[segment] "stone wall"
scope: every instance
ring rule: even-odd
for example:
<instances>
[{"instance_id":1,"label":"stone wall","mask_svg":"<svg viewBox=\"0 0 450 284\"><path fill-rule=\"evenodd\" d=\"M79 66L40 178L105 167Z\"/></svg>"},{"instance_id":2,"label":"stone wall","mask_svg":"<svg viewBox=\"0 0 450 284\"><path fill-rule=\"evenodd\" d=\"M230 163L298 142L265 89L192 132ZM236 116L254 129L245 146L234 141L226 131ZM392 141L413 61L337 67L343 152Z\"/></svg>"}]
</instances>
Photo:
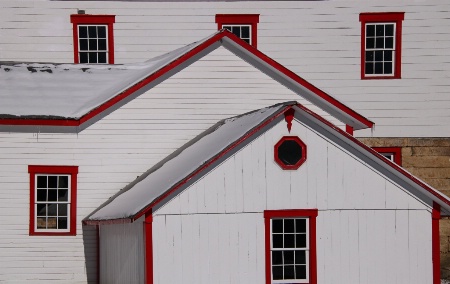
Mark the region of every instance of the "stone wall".
<instances>
[{"instance_id":1,"label":"stone wall","mask_svg":"<svg viewBox=\"0 0 450 284\"><path fill-rule=\"evenodd\" d=\"M359 140L371 147L402 147L402 166L407 170L427 183L450 197L450 138L359 138ZM442 219L440 223L441 271L443 278L450 279L450 218L447 217Z\"/></svg>"}]
</instances>

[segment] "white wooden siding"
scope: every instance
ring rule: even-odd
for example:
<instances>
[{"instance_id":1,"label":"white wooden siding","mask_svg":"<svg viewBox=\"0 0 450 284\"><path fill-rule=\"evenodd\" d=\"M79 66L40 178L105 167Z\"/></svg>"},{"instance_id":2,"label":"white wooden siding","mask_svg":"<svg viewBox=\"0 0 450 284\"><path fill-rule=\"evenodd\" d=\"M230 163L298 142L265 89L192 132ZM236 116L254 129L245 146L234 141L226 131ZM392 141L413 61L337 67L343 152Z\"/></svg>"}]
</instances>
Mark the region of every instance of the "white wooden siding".
<instances>
[{"instance_id":1,"label":"white wooden siding","mask_svg":"<svg viewBox=\"0 0 450 284\"><path fill-rule=\"evenodd\" d=\"M354 283L366 284L381 283L404 284L432 284L431 248L431 218L430 213L425 210L319 210L317 221L317 266L318 284L333 283L339 284ZM199 214L158 215L153 219L154 277L154 284L185 283L264 283L265 275L264 219L262 213L220 214Z\"/></svg>"},{"instance_id":2,"label":"white wooden siding","mask_svg":"<svg viewBox=\"0 0 450 284\"><path fill-rule=\"evenodd\" d=\"M447 129L450 124L450 116L447 111L450 106L448 95L450 67L447 59L450 55L450 35L446 32L450 26L448 19L450 3L445 0L415 2L407 5L402 1L381 0L376 2L338 1L306 2L302 1L270 2L220 2L167 3L159 2L108 2L108 6L99 2L59 1L0 1L0 60L73 62L72 31L69 16L84 8L88 14L116 14L115 33L115 63L141 62L207 36L216 30L214 15L220 13L255 13L261 15L258 27L258 48L309 81L374 121L377 126L374 132L368 130L356 132L358 136L399 137L449 137ZM387 12L404 12L402 48L402 80L360 80L360 31L359 12Z\"/></svg>"},{"instance_id":3,"label":"white wooden siding","mask_svg":"<svg viewBox=\"0 0 450 284\"><path fill-rule=\"evenodd\" d=\"M119 284L126 283L133 284L144 283L145 277L145 246L143 228L144 228L143 217L135 222L130 224L106 225L100 226L100 283L114 283Z\"/></svg>"}]
</instances>

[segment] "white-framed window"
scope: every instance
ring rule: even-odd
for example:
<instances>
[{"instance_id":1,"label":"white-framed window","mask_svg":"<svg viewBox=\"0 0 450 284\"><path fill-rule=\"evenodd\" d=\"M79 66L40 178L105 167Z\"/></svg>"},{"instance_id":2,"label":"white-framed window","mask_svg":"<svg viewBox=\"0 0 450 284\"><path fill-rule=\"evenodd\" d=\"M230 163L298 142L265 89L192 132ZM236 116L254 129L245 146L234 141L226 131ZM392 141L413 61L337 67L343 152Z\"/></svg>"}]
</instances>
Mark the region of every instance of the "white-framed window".
<instances>
[{"instance_id":1,"label":"white-framed window","mask_svg":"<svg viewBox=\"0 0 450 284\"><path fill-rule=\"evenodd\" d=\"M365 75L376 76L392 76L394 73L395 51L395 35L396 23L367 23L365 26L366 30L365 47Z\"/></svg>"},{"instance_id":2,"label":"white-framed window","mask_svg":"<svg viewBox=\"0 0 450 284\"><path fill-rule=\"evenodd\" d=\"M308 283L309 279L309 229L308 218L276 218L271 220L271 237L272 283L291 283L294 281L297 283Z\"/></svg>"},{"instance_id":3,"label":"white-framed window","mask_svg":"<svg viewBox=\"0 0 450 284\"><path fill-rule=\"evenodd\" d=\"M76 199L78 166L43 166L31 165L27 167L30 174L30 225L29 231L30 235L76 235Z\"/></svg>"},{"instance_id":4,"label":"white-framed window","mask_svg":"<svg viewBox=\"0 0 450 284\"><path fill-rule=\"evenodd\" d=\"M237 36L251 45L252 44L251 29L251 25L236 25L224 24L222 27L222 28L227 29Z\"/></svg>"},{"instance_id":5,"label":"white-framed window","mask_svg":"<svg viewBox=\"0 0 450 284\"><path fill-rule=\"evenodd\" d=\"M78 45L79 63L95 63L104 64L108 63L108 48L107 25L78 25L78 37L79 43Z\"/></svg>"}]
</instances>

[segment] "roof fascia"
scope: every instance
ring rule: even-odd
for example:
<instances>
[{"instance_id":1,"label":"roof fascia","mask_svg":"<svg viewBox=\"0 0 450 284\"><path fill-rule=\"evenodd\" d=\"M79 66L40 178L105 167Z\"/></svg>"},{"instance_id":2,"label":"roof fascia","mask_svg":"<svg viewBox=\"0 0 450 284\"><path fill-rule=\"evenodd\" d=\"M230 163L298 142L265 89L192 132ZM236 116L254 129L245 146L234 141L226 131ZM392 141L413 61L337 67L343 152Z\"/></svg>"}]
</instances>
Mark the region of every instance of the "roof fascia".
<instances>
[{"instance_id":1,"label":"roof fascia","mask_svg":"<svg viewBox=\"0 0 450 284\"><path fill-rule=\"evenodd\" d=\"M374 123L337 100L316 87L261 52L242 41L232 33L225 31L227 36L222 39L222 45L227 49L253 66L286 87L329 113L344 123L353 127L355 130L368 128L372 128Z\"/></svg>"},{"instance_id":2,"label":"roof fascia","mask_svg":"<svg viewBox=\"0 0 450 284\"><path fill-rule=\"evenodd\" d=\"M347 151L360 158L369 165L379 171L397 184L404 188L417 198L429 206L430 210L433 208L433 201L441 206L441 213L446 216L450 215L450 199L414 176L398 165L385 158L374 150L364 144L338 127L334 125L300 104L294 107L296 110L296 117L304 123L328 139L332 141Z\"/></svg>"}]
</instances>

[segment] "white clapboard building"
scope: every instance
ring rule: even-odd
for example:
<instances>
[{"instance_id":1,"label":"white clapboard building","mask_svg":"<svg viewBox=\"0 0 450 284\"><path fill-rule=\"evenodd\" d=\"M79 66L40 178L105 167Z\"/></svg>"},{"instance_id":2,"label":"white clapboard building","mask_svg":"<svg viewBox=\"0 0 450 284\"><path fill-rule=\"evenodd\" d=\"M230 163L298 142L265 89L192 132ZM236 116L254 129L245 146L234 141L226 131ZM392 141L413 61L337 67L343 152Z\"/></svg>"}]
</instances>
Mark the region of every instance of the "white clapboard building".
<instances>
[{"instance_id":1,"label":"white clapboard building","mask_svg":"<svg viewBox=\"0 0 450 284\"><path fill-rule=\"evenodd\" d=\"M18 1L0 0L0 225L0 283L322 283L440 283L443 240L447 239L445 219L450 216L450 200L445 194L450 188L450 155L449 114L450 2L442 0L407 3L403 1L224 1Z\"/></svg>"}]
</instances>

